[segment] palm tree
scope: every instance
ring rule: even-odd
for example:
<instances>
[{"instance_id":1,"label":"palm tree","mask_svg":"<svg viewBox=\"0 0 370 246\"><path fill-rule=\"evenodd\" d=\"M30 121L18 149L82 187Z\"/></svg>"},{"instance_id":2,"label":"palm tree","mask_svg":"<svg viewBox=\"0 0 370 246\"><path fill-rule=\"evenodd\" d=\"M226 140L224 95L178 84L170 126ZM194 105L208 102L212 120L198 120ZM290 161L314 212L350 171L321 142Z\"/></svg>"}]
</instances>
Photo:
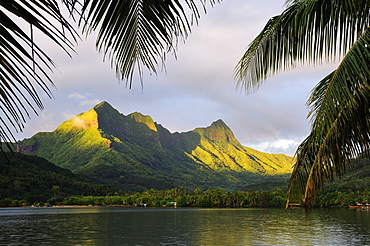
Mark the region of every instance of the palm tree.
<instances>
[{"instance_id":1,"label":"palm tree","mask_svg":"<svg viewBox=\"0 0 370 246\"><path fill-rule=\"evenodd\" d=\"M296 162L290 180L288 193L289 201L295 202L303 200L307 207L313 204L318 192L325 182L332 180L336 176L341 176L345 170L349 167L351 158L369 149L370 143L370 47L370 2L366 0L289 0L283 13L270 19L260 34L254 39L241 59L235 69L235 76L239 85L249 93L257 88L270 76L280 71L302 66L307 64L311 65L329 61L341 60L337 68L318 83L312 91L307 103L309 107L309 117L311 121L311 131L308 137L301 143L296 152Z\"/></svg>"},{"instance_id":2,"label":"palm tree","mask_svg":"<svg viewBox=\"0 0 370 246\"><path fill-rule=\"evenodd\" d=\"M36 113L38 108L42 109L43 105L38 94L41 88L49 97L53 97L48 85L53 84L49 73L55 69L55 65L51 58L44 52L40 44L35 41L34 36L42 34L53 41L69 55L73 52L73 47L80 36L70 22L75 21L78 27L82 28L82 33L87 35L94 31L98 32L96 43L96 48L111 60L112 67L116 70L117 75L131 86L133 73L136 69L141 76L143 67L145 67L155 74L157 66L164 62L167 53L175 54L177 42L181 39L186 39L191 29L192 24L196 23L200 16L199 7L193 0L186 0L181 3L177 0L173 1L161 0L62 0L62 4L67 8L63 13L56 0L37 0L33 1L23 0L0 0L0 36L1 40L0 51L0 110L2 114L0 118L0 142L15 142L13 132L22 131L30 110ZM207 0L212 5L221 0ZM198 0L204 7L207 1ZM69 19L65 18L64 12L70 15ZM25 27L29 27L29 31L25 31Z\"/></svg>"}]
</instances>

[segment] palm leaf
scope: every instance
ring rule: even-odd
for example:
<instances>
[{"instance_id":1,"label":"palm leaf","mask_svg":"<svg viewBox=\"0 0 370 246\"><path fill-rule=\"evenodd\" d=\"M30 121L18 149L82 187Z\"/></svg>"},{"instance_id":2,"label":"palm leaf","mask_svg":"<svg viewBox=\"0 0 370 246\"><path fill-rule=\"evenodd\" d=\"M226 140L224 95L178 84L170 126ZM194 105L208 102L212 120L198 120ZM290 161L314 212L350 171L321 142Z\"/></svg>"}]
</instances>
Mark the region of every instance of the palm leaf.
<instances>
[{"instance_id":1,"label":"palm leaf","mask_svg":"<svg viewBox=\"0 0 370 246\"><path fill-rule=\"evenodd\" d=\"M299 147L297 151L297 161L291 177L289 188L289 194L292 195L292 190L298 191L304 198L306 204L309 205L314 201L318 191L324 184L326 180L330 181L337 176L341 176L348 167L351 159L357 155L368 150L370 146L370 80L370 29L369 26L354 44L346 55L337 69L326 77L316 86L312 92L308 102L312 124L311 134L306 139Z\"/></svg>"},{"instance_id":2,"label":"palm leaf","mask_svg":"<svg viewBox=\"0 0 370 246\"><path fill-rule=\"evenodd\" d=\"M237 84L249 92L259 87L264 80L278 72L301 66L305 64L311 65L320 63L327 60L333 60L345 54L358 37L369 25L370 14L369 9L370 4L368 0L343 1L339 0L288 0L286 10L281 14L270 19L260 34L252 41L247 50L238 63L235 69L234 74Z\"/></svg>"},{"instance_id":3,"label":"palm leaf","mask_svg":"<svg viewBox=\"0 0 370 246\"><path fill-rule=\"evenodd\" d=\"M62 16L57 5L54 1L1 0L0 3L0 110L3 116L0 116L0 139L6 143L15 141L13 131L22 131L26 118L30 117L29 111L31 110L37 114L37 108L42 109L43 105L38 94L38 88L44 91L50 97L52 96L47 83L53 85L51 80L47 73L47 70L52 71L54 64L48 55L44 53L37 43L35 43L32 35L34 28L38 30L68 53L72 48L72 44L66 37L66 30L74 40L76 36L75 31ZM30 33L26 33L19 25L20 22L14 22L15 16L21 21L30 25ZM52 23L53 20L60 24L60 27Z\"/></svg>"},{"instance_id":4,"label":"palm leaf","mask_svg":"<svg viewBox=\"0 0 370 246\"><path fill-rule=\"evenodd\" d=\"M96 44L97 49L104 54L104 57L108 56L111 62L111 66L115 68L117 75L122 79L127 81L130 87L132 86L132 79L134 75L134 71L137 69L141 78L143 71L142 67L146 67L151 73L156 73L159 65L163 65L166 57L166 53L176 53L176 46L178 41L186 38L191 30L192 21L197 21L200 16L197 6L193 0L188 0L181 2L177 0L173 1L161 0L119 0L115 1L105 0L84 0L82 3L77 0L64 0L65 4L69 7L71 13L77 12L80 17L79 22L86 34L88 34L97 29L98 33ZM208 2L212 5L221 0L209 0ZM204 7L206 1L200 1Z\"/></svg>"},{"instance_id":5,"label":"palm leaf","mask_svg":"<svg viewBox=\"0 0 370 246\"><path fill-rule=\"evenodd\" d=\"M155 73L158 65L165 60L166 53L175 53L176 45L179 39L185 39L190 31L191 26L200 16L197 4L191 0L180 1L154 0L123 0L115 1L105 0L101 1L93 0L62 0L63 4L68 8L72 16L77 14L78 18L76 18L86 34L98 29L98 36L96 44L98 50L111 59L111 63L121 77L131 81L136 65L141 75L143 66ZM1 41L0 50L0 108L4 116L0 118L0 139L6 142L15 140L13 136L11 126L17 131L22 131L30 110L37 114L37 109L43 107L37 91L40 87L47 95L52 96L47 84L53 84L48 74L55 65L48 55L33 40L33 30L37 29L67 52L72 51L72 42L65 37L67 33L75 42L77 34L61 14L58 4L53 0L35 0L31 1L23 0L0 0L0 37ZM30 35L21 29L13 19L17 17L30 25ZM211 5L222 0L207 0ZM199 1L204 9L207 1ZM55 21L59 26L54 25Z\"/></svg>"}]
</instances>

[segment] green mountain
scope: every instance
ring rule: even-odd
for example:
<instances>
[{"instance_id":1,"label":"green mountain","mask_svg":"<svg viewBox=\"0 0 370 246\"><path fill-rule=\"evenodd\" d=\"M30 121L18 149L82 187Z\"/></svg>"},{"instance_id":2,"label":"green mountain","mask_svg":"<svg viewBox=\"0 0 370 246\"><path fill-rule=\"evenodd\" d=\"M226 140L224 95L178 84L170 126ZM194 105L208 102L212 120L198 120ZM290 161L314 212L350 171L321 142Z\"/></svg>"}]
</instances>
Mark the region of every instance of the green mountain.
<instances>
[{"instance_id":1,"label":"green mountain","mask_svg":"<svg viewBox=\"0 0 370 246\"><path fill-rule=\"evenodd\" d=\"M143 190L148 188L169 189L176 187L193 188L216 188L237 189L251 184L269 181L286 181L291 171L293 158L280 154L267 154L242 146L234 136L230 128L221 120L212 123L209 127L196 129L185 133L172 133L151 118L136 112L126 116L120 113L106 102L102 102L86 112L82 113L63 123L52 132L43 132L35 134L32 138L18 142L17 151L40 156L61 167L69 169L74 173L91 178L97 182L112 184L122 189L133 190Z\"/></svg>"}]
</instances>

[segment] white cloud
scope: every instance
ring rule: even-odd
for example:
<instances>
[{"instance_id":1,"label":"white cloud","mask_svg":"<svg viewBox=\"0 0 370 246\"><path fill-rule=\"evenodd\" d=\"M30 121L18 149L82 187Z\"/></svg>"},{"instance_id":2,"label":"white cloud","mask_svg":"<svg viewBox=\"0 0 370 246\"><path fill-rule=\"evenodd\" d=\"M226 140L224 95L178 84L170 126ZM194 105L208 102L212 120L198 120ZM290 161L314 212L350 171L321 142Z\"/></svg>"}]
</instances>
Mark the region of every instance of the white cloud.
<instances>
[{"instance_id":1,"label":"white cloud","mask_svg":"<svg viewBox=\"0 0 370 246\"><path fill-rule=\"evenodd\" d=\"M101 101L101 100L91 93L86 93L82 94L80 93L74 92L66 96L70 99L74 99L77 101L73 102L80 107L88 106L89 107L95 106L95 105L100 103Z\"/></svg>"},{"instance_id":2,"label":"white cloud","mask_svg":"<svg viewBox=\"0 0 370 246\"><path fill-rule=\"evenodd\" d=\"M83 100L80 104L80 106L91 106L89 107L95 106L95 105L100 103L102 101L99 99L94 97L94 96L90 96L93 97L87 100Z\"/></svg>"},{"instance_id":3,"label":"white cloud","mask_svg":"<svg viewBox=\"0 0 370 246\"><path fill-rule=\"evenodd\" d=\"M261 142L256 144L249 144L248 147L256 149L263 152L270 153L283 153L290 156L294 156L296 150L301 141L294 140L290 139L277 139L277 140L265 142Z\"/></svg>"},{"instance_id":4,"label":"white cloud","mask_svg":"<svg viewBox=\"0 0 370 246\"><path fill-rule=\"evenodd\" d=\"M86 98L86 96L76 92L74 92L70 94L69 93L68 98L69 98L81 99L79 100L84 99Z\"/></svg>"}]
</instances>

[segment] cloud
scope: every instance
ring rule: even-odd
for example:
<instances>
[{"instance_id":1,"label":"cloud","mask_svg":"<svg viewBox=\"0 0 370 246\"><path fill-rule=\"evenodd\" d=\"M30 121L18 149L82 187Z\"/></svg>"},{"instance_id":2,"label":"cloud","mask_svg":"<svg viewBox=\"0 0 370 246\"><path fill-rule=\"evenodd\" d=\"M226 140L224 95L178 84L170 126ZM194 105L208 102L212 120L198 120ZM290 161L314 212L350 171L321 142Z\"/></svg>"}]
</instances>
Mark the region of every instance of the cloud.
<instances>
[{"instance_id":1,"label":"cloud","mask_svg":"<svg viewBox=\"0 0 370 246\"><path fill-rule=\"evenodd\" d=\"M302 141L302 140L282 139L277 139L279 140L272 141L260 142L256 144L250 144L248 147L252 148L257 149L260 151L268 153L282 153L286 154L290 156L294 156L297 147Z\"/></svg>"},{"instance_id":2,"label":"cloud","mask_svg":"<svg viewBox=\"0 0 370 246\"><path fill-rule=\"evenodd\" d=\"M72 60L61 50L46 44L59 70L51 76L58 90L53 90L55 100L45 99L45 112L50 114L50 121L32 116L23 133L17 135L18 138L30 137L38 131L54 129L64 121L90 109L102 101L107 101L120 112L126 115L136 111L152 116L154 120L173 132L183 132L210 125L215 120L222 119L233 131L238 140L247 147L253 147L262 151L292 154L297 146L309 133L308 109L305 104L310 91L319 80L333 70L334 66L298 69L280 73L270 78L254 93L248 95L237 89L233 76L233 69L245 51L248 45L272 16L281 13L285 0L272 1L264 0L256 1L234 0L216 4L214 8L208 8L208 13L199 19L199 26L194 26L185 44L179 43L176 59L169 55L166 64L166 70L154 75L145 72L143 88L139 78L134 77L132 89L127 89L124 82L119 82L114 71L108 62L103 62L103 56L95 50L94 35L80 43L76 48L77 55L73 55Z\"/></svg>"},{"instance_id":3,"label":"cloud","mask_svg":"<svg viewBox=\"0 0 370 246\"><path fill-rule=\"evenodd\" d=\"M68 98L82 99L85 99L85 96L76 92L74 92L70 94L69 93Z\"/></svg>"},{"instance_id":4,"label":"cloud","mask_svg":"<svg viewBox=\"0 0 370 246\"><path fill-rule=\"evenodd\" d=\"M80 106L87 106L91 107L92 104L94 106L100 103L101 102L103 101L99 99L94 97L95 98L93 98L89 100L85 100L80 103Z\"/></svg>"},{"instance_id":5,"label":"cloud","mask_svg":"<svg viewBox=\"0 0 370 246\"><path fill-rule=\"evenodd\" d=\"M81 107L86 106L91 107L101 102L101 100L91 93L87 93L81 94L82 93L73 92L66 97L69 99L74 99L73 101L75 105L79 105L79 107Z\"/></svg>"}]
</instances>

